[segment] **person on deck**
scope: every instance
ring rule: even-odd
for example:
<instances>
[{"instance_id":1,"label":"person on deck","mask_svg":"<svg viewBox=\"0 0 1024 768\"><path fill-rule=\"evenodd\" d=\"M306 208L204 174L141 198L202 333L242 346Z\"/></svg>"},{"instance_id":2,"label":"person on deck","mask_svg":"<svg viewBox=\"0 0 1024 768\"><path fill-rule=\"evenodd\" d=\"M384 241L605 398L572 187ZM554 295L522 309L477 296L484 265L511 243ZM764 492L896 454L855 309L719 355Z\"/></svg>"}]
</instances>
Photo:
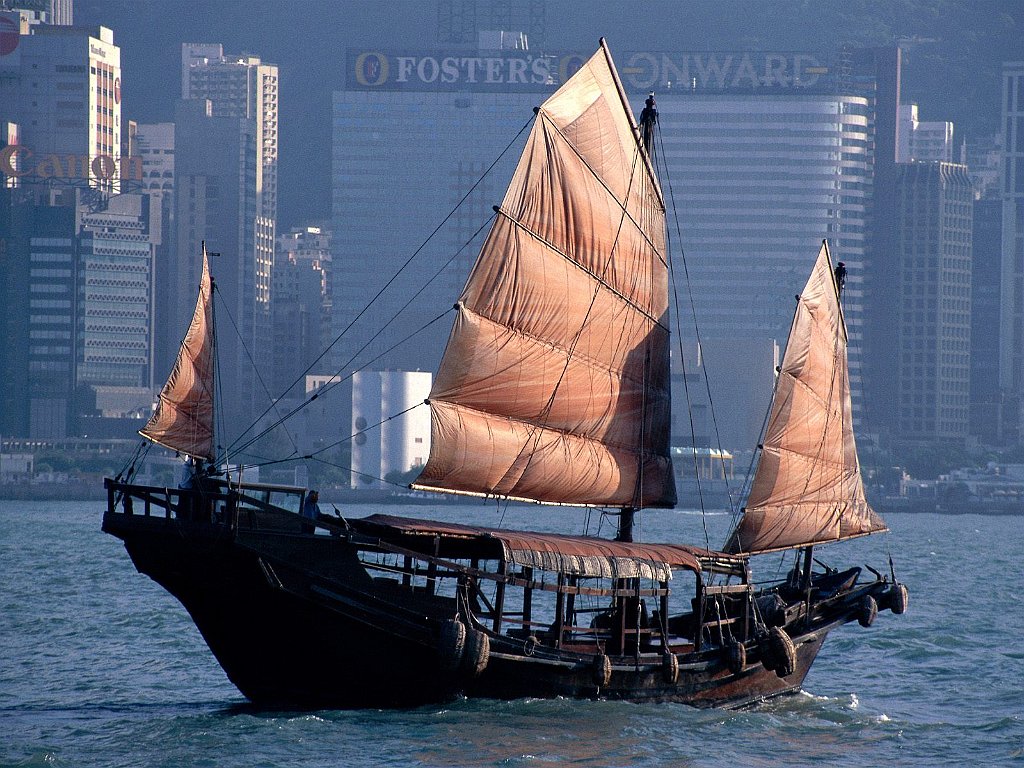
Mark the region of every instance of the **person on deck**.
<instances>
[{"instance_id":1,"label":"person on deck","mask_svg":"<svg viewBox=\"0 0 1024 768\"><path fill-rule=\"evenodd\" d=\"M315 529L315 523L320 514L320 509L318 504L319 494L317 490L309 490L302 509L302 516L313 522L309 523L303 522L303 533L313 533Z\"/></svg>"},{"instance_id":2,"label":"person on deck","mask_svg":"<svg viewBox=\"0 0 1024 768\"><path fill-rule=\"evenodd\" d=\"M841 294L844 288L847 275L847 271L844 262L840 261L835 268L835 278L839 293Z\"/></svg>"},{"instance_id":3,"label":"person on deck","mask_svg":"<svg viewBox=\"0 0 1024 768\"><path fill-rule=\"evenodd\" d=\"M194 491L199 490L199 477L202 472L203 466L202 460L187 455L182 466L178 487L182 491ZM191 493L180 495L177 514L184 519L195 520L202 507L201 501Z\"/></svg>"}]
</instances>

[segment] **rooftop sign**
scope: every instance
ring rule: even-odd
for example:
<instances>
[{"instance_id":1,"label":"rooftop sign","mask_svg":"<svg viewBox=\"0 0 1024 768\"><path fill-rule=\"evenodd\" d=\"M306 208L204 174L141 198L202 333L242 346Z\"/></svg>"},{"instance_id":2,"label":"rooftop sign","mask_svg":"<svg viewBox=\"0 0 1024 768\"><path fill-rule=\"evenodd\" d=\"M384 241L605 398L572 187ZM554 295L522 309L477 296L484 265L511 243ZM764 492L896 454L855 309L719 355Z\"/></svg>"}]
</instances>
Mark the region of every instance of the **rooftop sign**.
<instances>
[{"instance_id":1,"label":"rooftop sign","mask_svg":"<svg viewBox=\"0 0 1024 768\"><path fill-rule=\"evenodd\" d=\"M586 56L574 53L536 55L523 51L511 51L493 55L471 55L449 51L389 52L351 49L346 53L346 90L417 91L548 91L564 82L587 60ZM735 90L747 91L820 88L829 81L830 69L816 54L791 52L698 52L694 53L630 52L618 59L620 76L627 91L658 91L681 90L697 92Z\"/></svg>"}]
</instances>

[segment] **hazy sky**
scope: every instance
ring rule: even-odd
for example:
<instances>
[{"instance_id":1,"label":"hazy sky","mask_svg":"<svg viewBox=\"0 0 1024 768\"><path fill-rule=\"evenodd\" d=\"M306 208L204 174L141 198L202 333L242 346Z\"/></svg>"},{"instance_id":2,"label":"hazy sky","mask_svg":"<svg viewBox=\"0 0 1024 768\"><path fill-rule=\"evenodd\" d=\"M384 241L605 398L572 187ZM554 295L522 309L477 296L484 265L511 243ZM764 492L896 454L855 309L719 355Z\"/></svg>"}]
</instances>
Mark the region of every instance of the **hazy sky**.
<instances>
[{"instance_id":1,"label":"hazy sky","mask_svg":"<svg viewBox=\"0 0 1024 768\"><path fill-rule=\"evenodd\" d=\"M543 12L542 32L531 37L531 49L590 51L604 35L614 50L796 50L826 52L845 41L857 45L891 43L895 34L924 41L906 48L905 99L920 101L923 120L956 120L959 138L998 129L999 64L1004 57L1024 58L1024 0L648 0L644 3L570 0L492 2L455 0L456 7L476 7L478 19L499 9L514 30L528 25L530 8ZM110 26L122 51L124 116L142 122L170 121L180 90L180 46L182 42L221 42L229 53L250 52L280 66L280 219L281 228L330 215L330 94L343 83L346 48L393 50L438 48L438 4L427 0L75 0L75 22Z\"/></svg>"}]
</instances>

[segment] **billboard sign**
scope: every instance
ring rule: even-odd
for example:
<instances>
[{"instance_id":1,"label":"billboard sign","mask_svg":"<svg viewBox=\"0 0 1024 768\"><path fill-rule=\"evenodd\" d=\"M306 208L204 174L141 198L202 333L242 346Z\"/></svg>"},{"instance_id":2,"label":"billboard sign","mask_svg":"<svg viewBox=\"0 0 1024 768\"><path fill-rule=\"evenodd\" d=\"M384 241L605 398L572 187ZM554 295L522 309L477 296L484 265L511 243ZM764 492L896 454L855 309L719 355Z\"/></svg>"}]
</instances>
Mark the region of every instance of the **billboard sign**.
<instances>
[{"instance_id":1,"label":"billboard sign","mask_svg":"<svg viewBox=\"0 0 1024 768\"><path fill-rule=\"evenodd\" d=\"M503 52L497 55L471 55L442 51L396 52L350 49L346 57L346 90L473 92L478 91L548 91L564 82L582 66L589 56L577 53L536 55L523 51ZM628 52L617 60L620 76L627 91L742 91L819 89L830 83L831 68L817 54L794 52L642 52Z\"/></svg>"}]
</instances>

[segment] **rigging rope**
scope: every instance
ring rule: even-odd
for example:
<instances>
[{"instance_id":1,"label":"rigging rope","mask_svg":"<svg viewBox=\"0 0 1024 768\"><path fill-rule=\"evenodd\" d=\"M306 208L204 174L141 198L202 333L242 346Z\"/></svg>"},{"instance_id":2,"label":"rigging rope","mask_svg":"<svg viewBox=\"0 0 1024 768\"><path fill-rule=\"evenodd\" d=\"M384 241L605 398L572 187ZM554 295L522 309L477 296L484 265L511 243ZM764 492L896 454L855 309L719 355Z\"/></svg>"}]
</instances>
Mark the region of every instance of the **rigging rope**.
<instances>
[{"instance_id":1,"label":"rigging rope","mask_svg":"<svg viewBox=\"0 0 1024 768\"><path fill-rule=\"evenodd\" d=\"M282 398L303 379L313 368L352 328L358 321L377 301L409 266L466 201L495 167L533 121L532 115L512 139L451 210L420 245L335 338L282 393ZM239 435L229 448L229 450L265 416L271 411L272 407L266 409L248 428Z\"/></svg>"},{"instance_id":2,"label":"rigging rope","mask_svg":"<svg viewBox=\"0 0 1024 768\"><path fill-rule=\"evenodd\" d=\"M332 381L318 390L309 398L288 412L276 422L267 427L242 445L234 449L234 454L245 450L255 442L320 397L328 393L341 384L348 380L355 374L364 370L370 365L401 346L439 321L454 310L448 309L373 358L357 369L352 370L345 376L341 377L341 370L331 377Z\"/></svg>"},{"instance_id":3,"label":"rigging rope","mask_svg":"<svg viewBox=\"0 0 1024 768\"><path fill-rule=\"evenodd\" d=\"M702 523L706 547L710 550L710 544L696 449L696 434L692 406L686 374L686 363L682 345L682 334L680 322L680 302L673 259L669 258L669 270L676 307L675 320L683 382L687 405L693 448L694 470L698 491ZM680 258L683 268L697 348L701 349L702 345L692 288L675 197L664 148L663 132L659 131L657 135L661 146L660 158L664 169L664 177L668 187L676 233L678 238ZM701 365L718 451L724 454L717 418L706 365ZM726 488L731 510L736 507L727 473L723 473L725 477Z\"/></svg>"},{"instance_id":4,"label":"rigging rope","mask_svg":"<svg viewBox=\"0 0 1024 768\"><path fill-rule=\"evenodd\" d=\"M248 347L243 336L234 320L225 300L218 286L214 282L214 289L224 305L224 310L227 314L231 326L239 340L243 349L264 392L271 403L270 409L277 411L277 402L271 394L259 371L259 368ZM293 448L293 455L299 453L298 447L290 432L284 427L285 434ZM282 424L282 420L280 420L280 413L278 412L279 420L276 424ZM236 451L237 454L242 451Z\"/></svg>"},{"instance_id":5,"label":"rigging rope","mask_svg":"<svg viewBox=\"0 0 1024 768\"><path fill-rule=\"evenodd\" d=\"M452 256L436 270L434 274L415 291L397 311L339 368L328 383L269 427L257 434L235 449L236 453L243 450L278 425L303 409L314 400L326 394L358 372L365 370L370 365L396 349L414 336L428 328L452 310L447 310L411 334L353 370L345 377L340 376L378 337L382 335L423 292L450 266L490 223L494 217L493 213ZM235 444L245 436L249 429L239 435L229 448L234 448Z\"/></svg>"}]
</instances>

